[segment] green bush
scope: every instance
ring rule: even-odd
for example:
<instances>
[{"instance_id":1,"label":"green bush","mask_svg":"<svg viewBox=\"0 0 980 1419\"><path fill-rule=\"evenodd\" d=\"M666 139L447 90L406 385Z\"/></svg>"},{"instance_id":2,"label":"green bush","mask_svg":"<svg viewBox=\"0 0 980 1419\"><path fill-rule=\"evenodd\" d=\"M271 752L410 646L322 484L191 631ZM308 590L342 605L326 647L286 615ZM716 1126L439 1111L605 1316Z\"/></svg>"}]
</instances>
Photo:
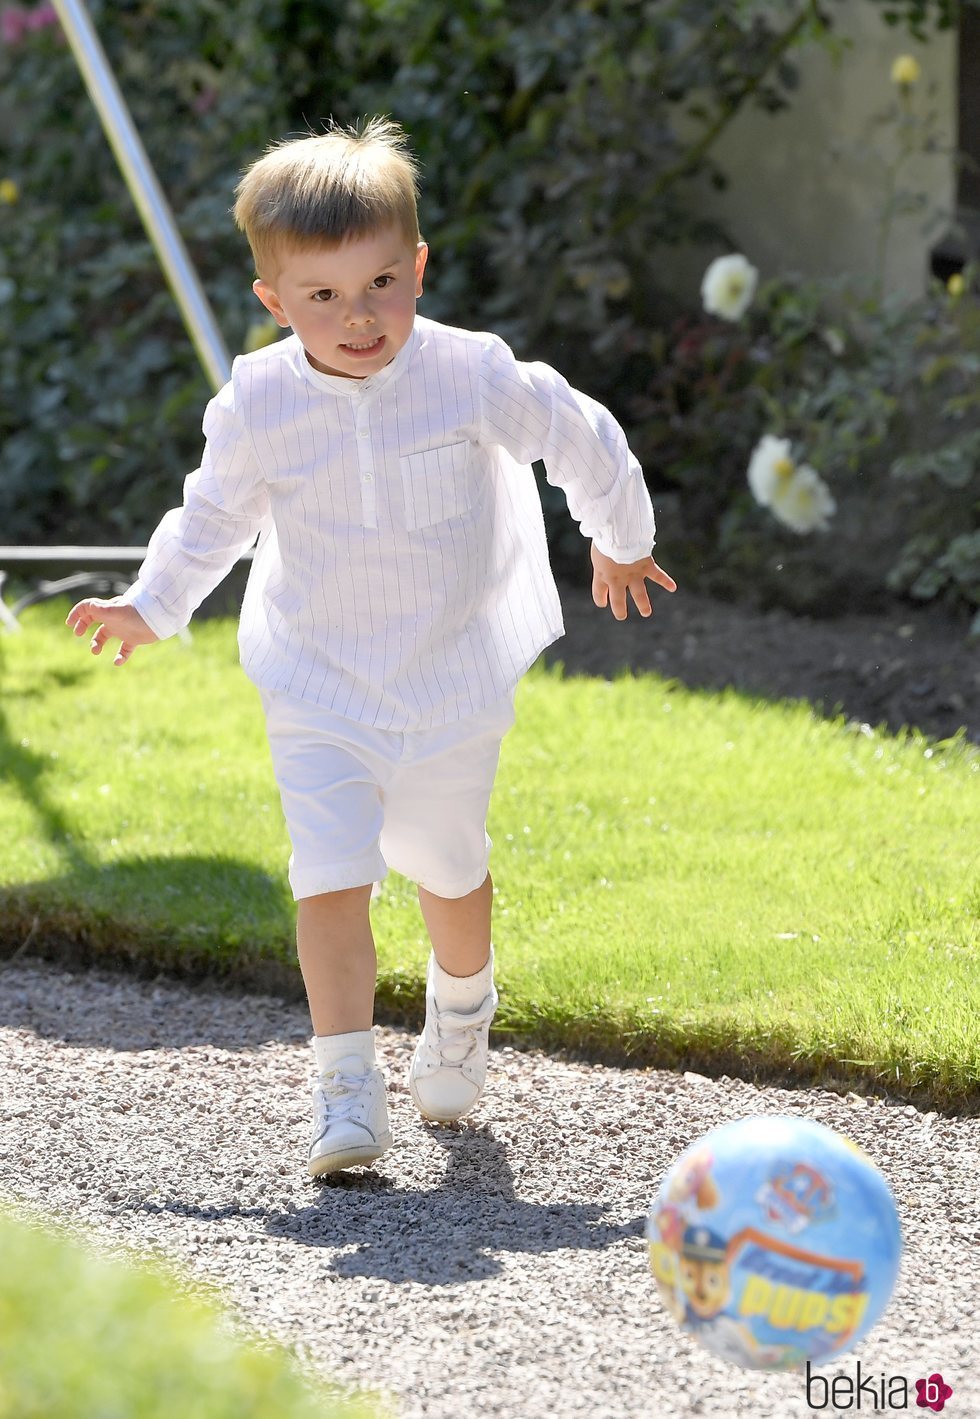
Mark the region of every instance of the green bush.
<instances>
[{"instance_id":1,"label":"green bush","mask_svg":"<svg viewBox=\"0 0 980 1419\"><path fill-rule=\"evenodd\" d=\"M432 246L432 284L422 309L439 319L500 331L524 357L548 359L615 412L643 447L659 493L672 480L687 498L692 481L637 407L675 377L660 361L679 310L660 273L664 246L720 243L724 235L697 214L690 179L726 180L712 158L713 144L746 103L776 112L792 100L799 46L836 43L831 25L839 0L546 0L531 8L496 0L252 0L228 7L215 0L103 0L91 7L100 35L233 351L243 348L258 308L250 291L251 259L228 214L238 173L271 139L384 110L406 125L423 163L423 229ZM0 123L0 386L0 520L6 540L140 541L148 535L199 455L201 412L209 391L70 55L55 24L23 22L51 12L7 6L0 54L0 90L9 121ZM693 532L691 565L720 523L733 535L738 513L717 483L694 498L670 544ZM543 484L546 517L558 571L580 575L588 563L559 493ZM953 21L953 0L877 0L884 19L921 36ZM679 439L703 467L712 466L718 433L697 408ZM961 585L964 544L917 552L949 587ZM751 411L736 411L731 446L737 444Z\"/></svg>"},{"instance_id":2,"label":"green bush","mask_svg":"<svg viewBox=\"0 0 980 1419\"><path fill-rule=\"evenodd\" d=\"M78 1243L0 1215L0 1419L214 1419L366 1419L374 1412L363 1403L342 1400L322 1386L318 1391L301 1378L284 1349L249 1347L231 1336L217 1309L181 1294L163 1274L96 1257Z\"/></svg>"},{"instance_id":3,"label":"green bush","mask_svg":"<svg viewBox=\"0 0 980 1419\"><path fill-rule=\"evenodd\" d=\"M287 16L284 38L290 51L307 57L306 84L296 70L293 114L316 115L332 111L346 121L364 112L389 111L408 128L424 162L423 229L432 249L433 281L427 308L436 318L495 329L523 353L549 359L608 402L645 373L648 333L672 307L663 279L663 248L716 242L722 233L700 215L689 181L697 176L724 187L726 177L712 157L713 143L746 104L775 113L789 105L798 82L794 54L809 43L837 46L832 27L835 4L761 0L544 0L531 8L497 0L354 0L330 5L331 24L324 23L324 6L303 0ZM951 4L882 0L883 14L913 26L951 23ZM349 87L337 91L336 73L350 76Z\"/></svg>"},{"instance_id":4,"label":"green bush","mask_svg":"<svg viewBox=\"0 0 980 1419\"><path fill-rule=\"evenodd\" d=\"M55 23L15 35L0 50L0 90L8 121L0 123L0 178L7 184L0 214L0 514L4 540L129 542L147 535L163 511L177 500L183 476L199 459L201 415L210 391L68 48ZM273 34L276 7L250 0L229 7L214 2L136 3L91 6L104 46L232 350L239 349L253 312L248 247L234 230L229 211L238 171L269 139L289 127L280 102Z\"/></svg>"},{"instance_id":5,"label":"green bush","mask_svg":"<svg viewBox=\"0 0 980 1419\"><path fill-rule=\"evenodd\" d=\"M899 586L892 571L915 543L928 488L908 486L881 517L878 445L912 375L889 355L893 330L904 328L902 312L865 299L844 366L810 325L827 320L842 292L832 283L783 281L753 323L766 350L680 309L662 279L665 247L718 244L723 234L699 216L689 181L696 175L723 187L726 178L712 158L712 144L746 103L777 113L793 99L796 50L816 41L835 47L832 5L684 0L684 4L550 0L520 14L505 0L359 0L335 8L339 21L326 38L318 7L297 3L289 22L293 50L309 58L308 85L297 70L296 100L305 114L331 107L344 121L377 109L391 110L408 128L424 159L423 228L433 250L426 312L451 322L496 329L524 356L547 359L621 418L660 498L672 487L680 494L679 517L664 519L674 568L710 589L821 611L846 587L856 544L870 532L876 554L857 557L865 602L879 601ZM846 467L850 489L830 547L788 537L750 509L744 491L747 456L781 403L808 437L822 430L815 458L827 453L834 475ZM565 576L581 579L589 561L560 491L539 479L553 563ZM953 4L883 3L882 18L922 38L953 21ZM934 136L911 110L902 128L903 148L928 147ZM962 500L953 499L932 520L949 542L961 524ZM338 70L355 78L346 95L335 96L331 76ZM944 584L962 591L963 550ZM731 358L739 368L716 374L713 361ZM670 428L654 427L666 398Z\"/></svg>"},{"instance_id":6,"label":"green bush","mask_svg":"<svg viewBox=\"0 0 980 1419\"><path fill-rule=\"evenodd\" d=\"M969 292L969 272L961 294L950 294L939 282L917 303L881 302L844 281L784 279L763 286L747 315L737 323L687 314L651 337L657 372L631 407L637 451L646 464L667 470L682 502L689 568L714 592L807 610L880 606L892 592L918 599L944 598L950 605L980 608L980 300ZM754 503L745 479L753 448L765 433L791 440L798 457L818 468L839 504L828 534L799 538Z\"/></svg>"}]
</instances>

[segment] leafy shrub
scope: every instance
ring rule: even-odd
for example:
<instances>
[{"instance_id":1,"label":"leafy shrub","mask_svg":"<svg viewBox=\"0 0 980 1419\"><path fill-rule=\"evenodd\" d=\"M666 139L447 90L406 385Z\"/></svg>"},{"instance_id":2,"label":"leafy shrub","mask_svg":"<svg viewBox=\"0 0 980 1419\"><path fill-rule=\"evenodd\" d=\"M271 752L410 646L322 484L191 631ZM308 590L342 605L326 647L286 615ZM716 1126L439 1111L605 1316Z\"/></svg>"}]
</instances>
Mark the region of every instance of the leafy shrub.
<instances>
[{"instance_id":1,"label":"leafy shrub","mask_svg":"<svg viewBox=\"0 0 980 1419\"><path fill-rule=\"evenodd\" d=\"M0 1419L219 1419L366 1419L373 1412L364 1404L343 1401L321 1388L318 1394L301 1379L284 1350L251 1348L232 1338L216 1308L178 1294L160 1274L96 1257L77 1244L0 1214L0 1252L5 1260L0 1273Z\"/></svg>"},{"instance_id":2,"label":"leafy shrub","mask_svg":"<svg viewBox=\"0 0 980 1419\"><path fill-rule=\"evenodd\" d=\"M789 105L798 82L795 53L809 43L836 44L831 26L836 5L787 0L652 0L546 0L530 8L494 0L354 0L328 6L332 22L324 24L324 7L301 0L287 14L284 38L290 51L306 57L306 81L297 69L293 104L306 117L332 112L345 121L379 109L393 114L410 132L424 162L423 227L431 246L434 278L426 309L437 318L472 326L488 324L525 353L551 359L599 396L614 400L635 355L646 356L644 335L670 308L663 281L662 248L719 240L720 230L700 215L689 184L696 175L724 187L726 178L712 157L712 146L745 104L775 113ZM953 11L949 4L881 0L895 23L949 25ZM338 92L337 73L353 80Z\"/></svg>"},{"instance_id":3,"label":"leafy shrub","mask_svg":"<svg viewBox=\"0 0 980 1419\"><path fill-rule=\"evenodd\" d=\"M433 252L425 312L452 323L495 328L527 357L546 358L620 417L662 501L665 487L681 492L680 517L664 517L672 561L710 589L819 610L845 590L844 559L858 562L865 601L880 600L905 534L898 517L875 515L874 476L858 478L858 467L883 441L906 375L888 365L890 326L902 326L901 311L866 312L870 328L851 342L844 367L815 328L846 294L832 283L786 282L773 286L753 325L756 344L678 309L661 276L665 246L718 243L720 234L691 203L689 179L697 174L723 186L725 178L712 159L712 143L747 102L776 112L790 102L796 82L795 52L803 43L833 43L833 6L742 3L543 3L517 20L506 0L359 0L341 6L328 41L315 9L298 3L291 14L293 48L310 59L307 89L298 74L297 97L305 114L329 109L336 70L356 77L332 109L343 121L376 109L390 110L408 128L424 159L423 227ZM750 509L743 493L748 456L770 417L790 415L834 474L846 469L853 485L845 509L849 527L881 544L870 559L837 533L834 556L793 543ZM561 492L539 479L553 562L560 573L577 579L587 574L588 559ZM953 21L954 6L922 2L884 4L882 18L923 38ZM913 115L903 129L903 150L921 141ZM670 436L654 426L665 398Z\"/></svg>"},{"instance_id":4,"label":"leafy shrub","mask_svg":"<svg viewBox=\"0 0 980 1419\"><path fill-rule=\"evenodd\" d=\"M65 41L55 24L17 31L7 9L0 59L0 88L9 120L0 124L0 177L7 184L0 207L0 516L4 539L139 541L177 497L182 477L199 458L201 412L210 392ZM156 171L179 217L182 233L233 350L239 348L252 306L248 248L235 231L228 212L239 169L288 123L279 105L275 50L264 27L273 7L251 0L230 7L179 0L160 4L128 2L92 6L93 18Z\"/></svg>"},{"instance_id":5,"label":"leafy shrub","mask_svg":"<svg viewBox=\"0 0 980 1419\"><path fill-rule=\"evenodd\" d=\"M238 173L273 138L384 110L406 125L424 166L423 228L434 253L425 313L473 328L496 328L524 357L548 359L620 417L648 460L659 491L671 479L687 499L681 537L692 536L690 563L738 531L734 452L747 444L758 401L726 400L722 386L739 389L747 370L713 371L724 350L696 319L679 334L679 313L660 276L662 247L722 240L691 203L690 178L726 179L711 157L714 142L746 103L777 111L793 98L795 52L806 43L835 44L831 23L839 0L647 0L545 0L533 8L486 0L252 0L226 7L215 0L102 0L91 7L102 39L233 351L242 348L255 314L249 255L228 214ZM74 64L55 25L7 21L0 53L0 90L11 121L0 123L0 519L5 539L140 541L148 535L200 454L200 415L209 392ZM588 562L559 492L541 484L558 571L581 576ZM655 426L663 400L696 376L692 340L705 348L709 395L667 439ZM921 36L954 18L953 0L878 0L884 18ZM876 400L854 395L857 370L836 394L814 364L813 341L796 354L835 409L857 396L850 436L864 445ZM920 552L947 585L960 585L963 552ZM721 483L693 477L693 467L721 469ZM733 427L722 430L707 417L712 402ZM730 355L758 370L751 350Z\"/></svg>"},{"instance_id":6,"label":"leafy shrub","mask_svg":"<svg viewBox=\"0 0 980 1419\"><path fill-rule=\"evenodd\" d=\"M729 324L704 316L679 318L668 331L650 336L657 372L632 405L637 450L648 466L659 466L679 493L690 568L715 592L810 610L880 606L893 591L924 600L941 595L951 604L980 607L980 301L969 293L970 273L949 293L939 282L918 302L899 304L859 292L846 280L781 279L764 285L744 321ZM804 542L753 503L745 477L753 448L766 433L790 439L798 456L821 470L839 504L829 533Z\"/></svg>"}]
</instances>

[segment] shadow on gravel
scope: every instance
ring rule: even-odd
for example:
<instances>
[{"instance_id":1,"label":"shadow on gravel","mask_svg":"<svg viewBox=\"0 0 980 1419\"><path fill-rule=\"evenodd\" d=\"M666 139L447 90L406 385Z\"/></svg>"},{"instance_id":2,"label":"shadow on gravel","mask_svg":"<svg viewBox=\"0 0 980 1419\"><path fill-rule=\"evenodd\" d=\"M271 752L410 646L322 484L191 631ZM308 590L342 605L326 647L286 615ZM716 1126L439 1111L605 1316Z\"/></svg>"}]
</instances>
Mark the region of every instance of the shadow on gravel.
<instances>
[{"instance_id":1,"label":"shadow on gravel","mask_svg":"<svg viewBox=\"0 0 980 1419\"><path fill-rule=\"evenodd\" d=\"M428 1126L426 1132L447 1151L444 1181L430 1189L398 1187L379 1170L340 1173L316 1182L316 1201L292 1212L273 1208L144 1203L136 1210L174 1213L206 1222L248 1217L264 1224L268 1233L303 1246L327 1250L326 1270L337 1277L444 1285L482 1281L501 1272L500 1252L540 1255L560 1250L598 1251L644 1233L645 1217L617 1225L603 1220L607 1207L600 1203L532 1203L517 1198L506 1146L487 1125L453 1127Z\"/></svg>"},{"instance_id":2,"label":"shadow on gravel","mask_svg":"<svg viewBox=\"0 0 980 1419\"><path fill-rule=\"evenodd\" d=\"M308 1041L309 1024L296 1018L296 1004L302 1000L302 981L296 962L256 962L256 974L277 972L274 994L245 995L233 970L226 981L215 975L215 963L203 980L172 965L165 970L158 956L108 959L67 938L55 953L43 952L47 959L40 969L52 973L48 992L20 990L4 972L17 956L0 961L0 1026L28 1030L37 1037L69 1045L128 1053L205 1046L244 1052L272 1041ZM195 986L232 998L212 1017L202 1019ZM143 978L139 1008L133 1009L133 978ZM227 879L230 888L235 884L237 864L231 864ZM238 968L241 948L235 947L233 965ZM202 864L198 875L202 888L207 875ZM27 959L22 965L30 970L36 963ZM180 946L172 947L173 954L179 958ZM90 1008L97 996L98 1010ZM0 892L0 913L5 898Z\"/></svg>"},{"instance_id":3,"label":"shadow on gravel","mask_svg":"<svg viewBox=\"0 0 980 1419\"><path fill-rule=\"evenodd\" d=\"M530 1203L515 1196L507 1145L495 1136L491 1125L454 1129L428 1126L426 1131L446 1152L446 1172L441 1184L431 1190L395 1189L381 1177L373 1186L369 1175L345 1182L334 1180L319 1184L320 1202L296 1214L300 1243L350 1248L333 1257L330 1268L337 1276L376 1278L391 1282L418 1282L428 1285L449 1285L482 1280L501 1272L500 1252L538 1255L561 1250L598 1251L643 1233L644 1217L627 1224L607 1223L603 1203Z\"/></svg>"}]
</instances>

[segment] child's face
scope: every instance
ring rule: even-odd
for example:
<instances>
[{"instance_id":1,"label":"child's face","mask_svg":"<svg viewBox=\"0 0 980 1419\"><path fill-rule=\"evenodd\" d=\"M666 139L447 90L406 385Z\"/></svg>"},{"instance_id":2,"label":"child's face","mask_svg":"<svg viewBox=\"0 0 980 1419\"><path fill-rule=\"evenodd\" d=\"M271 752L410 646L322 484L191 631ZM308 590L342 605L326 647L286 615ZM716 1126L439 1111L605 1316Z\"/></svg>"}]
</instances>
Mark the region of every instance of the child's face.
<instances>
[{"instance_id":1,"label":"child's face","mask_svg":"<svg viewBox=\"0 0 980 1419\"><path fill-rule=\"evenodd\" d=\"M347 239L339 248L283 249L276 274L271 281L256 280L252 289L282 327L291 326L303 344L312 365L323 373L363 379L385 367L405 344L412 332L417 298L422 294L422 279L428 248L424 242L413 248L394 225L373 235Z\"/></svg>"}]
</instances>

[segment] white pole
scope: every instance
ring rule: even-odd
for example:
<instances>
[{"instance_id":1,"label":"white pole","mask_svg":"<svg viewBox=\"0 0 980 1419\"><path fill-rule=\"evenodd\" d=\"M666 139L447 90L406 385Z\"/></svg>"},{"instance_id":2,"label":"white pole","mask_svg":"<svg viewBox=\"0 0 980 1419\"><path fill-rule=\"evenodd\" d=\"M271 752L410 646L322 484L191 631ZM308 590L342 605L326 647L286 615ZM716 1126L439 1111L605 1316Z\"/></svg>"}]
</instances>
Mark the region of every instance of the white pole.
<instances>
[{"instance_id":1,"label":"white pole","mask_svg":"<svg viewBox=\"0 0 980 1419\"><path fill-rule=\"evenodd\" d=\"M230 374L230 358L212 310L189 257L171 211L148 158L93 25L82 0L53 0L58 16L107 137L176 300L194 347L214 390L226 383Z\"/></svg>"}]
</instances>

